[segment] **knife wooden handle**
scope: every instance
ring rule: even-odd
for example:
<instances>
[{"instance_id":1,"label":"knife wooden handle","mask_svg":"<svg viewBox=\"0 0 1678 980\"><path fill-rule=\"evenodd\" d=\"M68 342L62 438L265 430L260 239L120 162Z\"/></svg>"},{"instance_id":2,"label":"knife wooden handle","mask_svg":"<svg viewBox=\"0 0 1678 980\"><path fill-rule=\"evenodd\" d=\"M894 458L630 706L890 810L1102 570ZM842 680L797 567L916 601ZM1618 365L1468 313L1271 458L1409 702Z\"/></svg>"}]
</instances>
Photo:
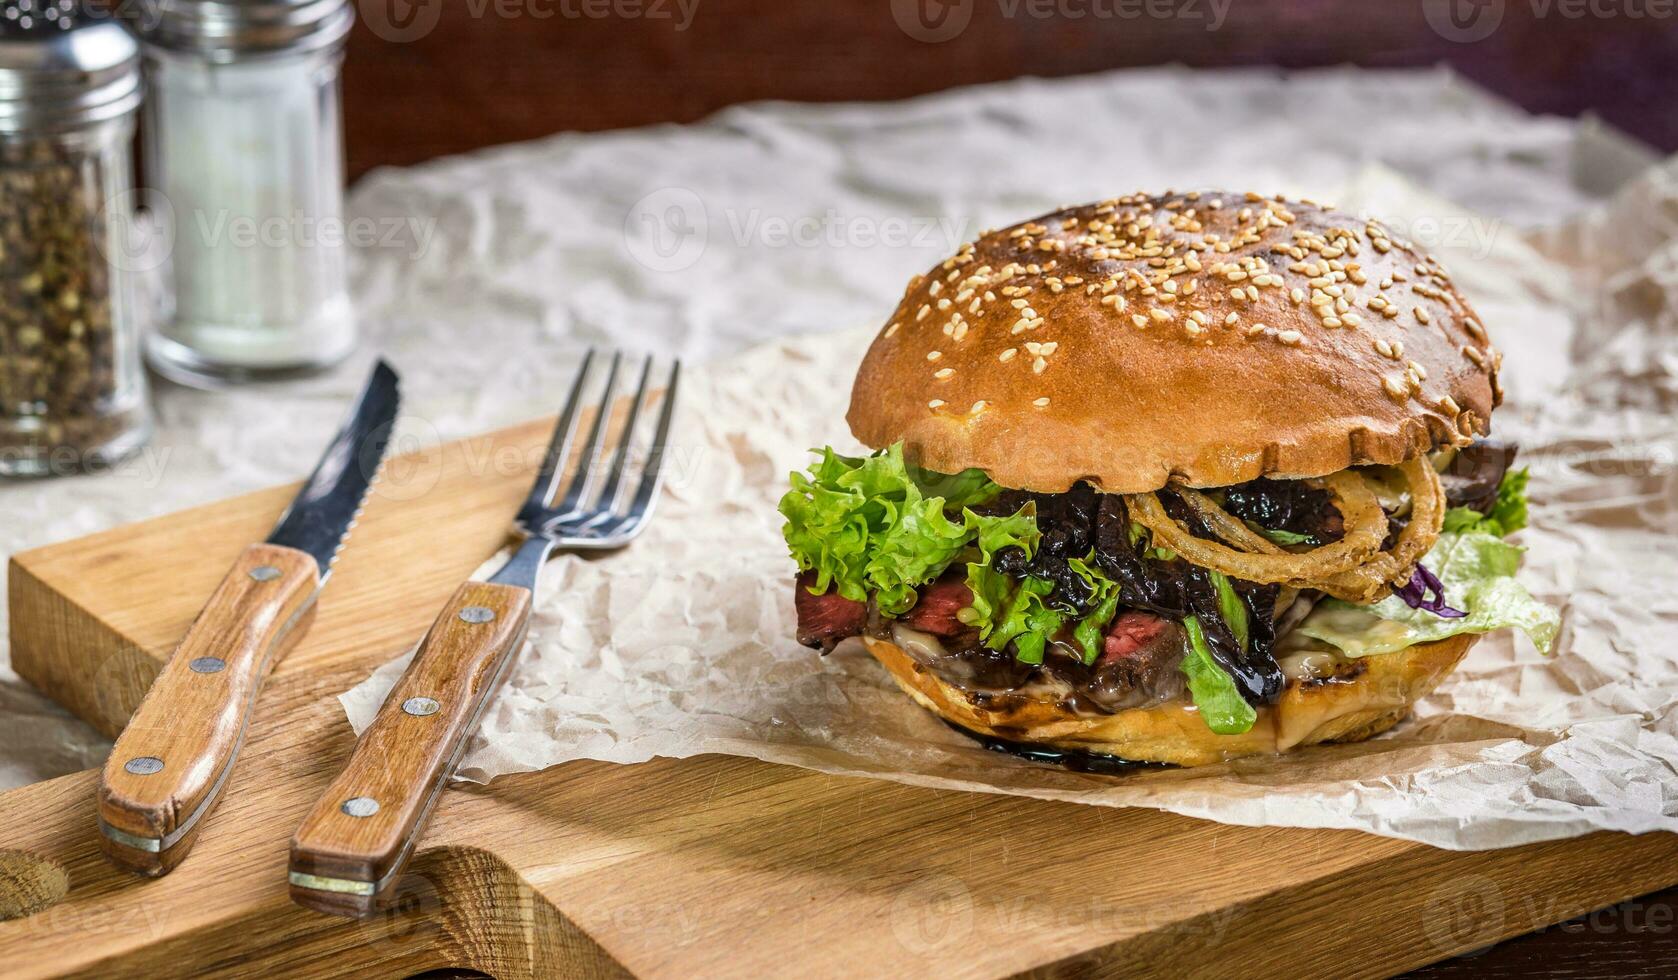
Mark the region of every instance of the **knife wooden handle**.
<instances>
[{"instance_id":1,"label":"knife wooden handle","mask_svg":"<svg viewBox=\"0 0 1678 980\"><path fill-rule=\"evenodd\" d=\"M246 548L198 616L119 737L103 769L97 796L102 850L117 866L149 877L167 874L187 855L235 763L256 696L275 662L305 634L313 616L320 577L316 560L303 551L271 544L256 544Z\"/></svg>"},{"instance_id":2,"label":"knife wooden handle","mask_svg":"<svg viewBox=\"0 0 1678 980\"><path fill-rule=\"evenodd\" d=\"M372 724L363 732L343 770L306 817L290 842L290 892L294 901L307 908L339 915L364 916L375 913L393 892L436 801L453 772L492 695L504 677L527 633L532 595L525 587L470 581L460 587L433 623L408 669L388 695Z\"/></svg>"}]
</instances>

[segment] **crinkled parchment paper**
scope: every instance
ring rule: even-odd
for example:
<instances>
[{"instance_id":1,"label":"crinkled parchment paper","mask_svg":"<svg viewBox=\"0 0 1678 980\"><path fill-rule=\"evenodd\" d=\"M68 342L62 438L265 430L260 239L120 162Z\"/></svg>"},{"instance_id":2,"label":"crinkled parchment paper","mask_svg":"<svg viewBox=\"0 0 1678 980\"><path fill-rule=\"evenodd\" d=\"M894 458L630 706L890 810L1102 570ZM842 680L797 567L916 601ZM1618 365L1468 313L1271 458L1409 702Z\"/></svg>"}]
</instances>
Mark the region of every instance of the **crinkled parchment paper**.
<instances>
[{"instance_id":1,"label":"crinkled parchment paper","mask_svg":"<svg viewBox=\"0 0 1678 980\"><path fill-rule=\"evenodd\" d=\"M528 647L470 749L461 775L476 781L582 758L631 763L658 756L728 753L820 770L932 786L1166 810L1235 824L1351 828L1458 849L1490 848L1604 830L1678 830L1678 643L1678 478L1678 186L1671 169L1656 169L1565 226L1528 234L1438 200L1383 171L1368 171L1347 186L1305 189L1412 229L1424 229L1505 350L1509 401L1494 421L1497 434L1519 440L1534 474L1532 526L1518 539L1530 548L1522 578L1539 596L1565 608L1563 634L1551 658L1506 632L1483 639L1453 677L1392 734L1360 745L1318 747L1288 756L1122 777L1078 775L984 751L910 702L860 647L848 646L825 658L795 644L790 574L775 507L789 469L803 466L810 446L850 443L842 420L849 382L872 328L772 344L694 371L687 383L663 507L641 542L605 559L556 558L546 570ZM404 657L342 697L353 724L362 729L405 664Z\"/></svg>"}]
</instances>

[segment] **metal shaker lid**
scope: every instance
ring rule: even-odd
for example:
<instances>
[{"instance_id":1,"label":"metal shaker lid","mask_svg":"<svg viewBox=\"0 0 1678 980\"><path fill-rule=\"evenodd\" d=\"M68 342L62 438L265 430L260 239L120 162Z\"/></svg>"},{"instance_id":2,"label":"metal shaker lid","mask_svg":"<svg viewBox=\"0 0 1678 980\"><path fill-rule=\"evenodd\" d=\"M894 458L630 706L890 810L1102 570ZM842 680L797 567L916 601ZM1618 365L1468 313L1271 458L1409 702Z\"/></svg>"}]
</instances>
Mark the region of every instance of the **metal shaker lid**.
<instances>
[{"instance_id":1,"label":"metal shaker lid","mask_svg":"<svg viewBox=\"0 0 1678 980\"><path fill-rule=\"evenodd\" d=\"M126 18L145 43L166 49L193 53L214 61L230 61L251 56L275 55L314 50L341 42L355 19L351 0L151 0Z\"/></svg>"},{"instance_id":2,"label":"metal shaker lid","mask_svg":"<svg viewBox=\"0 0 1678 980\"><path fill-rule=\"evenodd\" d=\"M78 16L70 0L24 0L8 6L0 24L0 133L49 132L71 129L127 113L136 107L141 99L138 44L122 26L107 17L93 18Z\"/></svg>"}]
</instances>

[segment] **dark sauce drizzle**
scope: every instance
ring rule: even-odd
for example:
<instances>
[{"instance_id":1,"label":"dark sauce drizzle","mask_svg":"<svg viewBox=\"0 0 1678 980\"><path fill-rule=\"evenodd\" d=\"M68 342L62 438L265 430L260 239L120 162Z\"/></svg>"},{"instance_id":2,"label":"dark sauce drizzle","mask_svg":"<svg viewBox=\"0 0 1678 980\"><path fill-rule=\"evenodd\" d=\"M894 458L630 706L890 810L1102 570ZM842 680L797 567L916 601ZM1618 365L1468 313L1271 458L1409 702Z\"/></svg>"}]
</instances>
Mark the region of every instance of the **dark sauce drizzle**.
<instances>
[{"instance_id":1,"label":"dark sauce drizzle","mask_svg":"<svg viewBox=\"0 0 1678 980\"><path fill-rule=\"evenodd\" d=\"M987 750L1016 756L1032 762L1056 766L1073 772L1103 775L1126 775L1138 772L1176 768L1167 764L1135 761L1112 755L1083 750L1060 749L1032 743L1021 742L975 732L956 723L944 720L950 728L974 740Z\"/></svg>"}]
</instances>

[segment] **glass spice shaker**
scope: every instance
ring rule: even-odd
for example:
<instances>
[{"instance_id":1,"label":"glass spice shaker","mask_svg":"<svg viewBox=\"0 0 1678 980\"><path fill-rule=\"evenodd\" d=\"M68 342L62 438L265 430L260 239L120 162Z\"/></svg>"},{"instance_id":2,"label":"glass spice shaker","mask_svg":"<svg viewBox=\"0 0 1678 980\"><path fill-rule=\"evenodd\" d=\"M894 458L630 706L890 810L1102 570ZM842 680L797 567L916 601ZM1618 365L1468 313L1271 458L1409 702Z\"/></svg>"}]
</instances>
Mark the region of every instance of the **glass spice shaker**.
<instances>
[{"instance_id":1,"label":"glass spice shaker","mask_svg":"<svg viewBox=\"0 0 1678 980\"><path fill-rule=\"evenodd\" d=\"M196 385L288 376L323 369L343 360L356 346L357 330L347 290L339 79L344 39L355 16L349 0L155 0L146 18L129 20L141 38L148 87L144 142L148 184L172 213L172 297L156 331L147 338L147 356L154 369L173 380Z\"/></svg>"},{"instance_id":2,"label":"glass spice shaker","mask_svg":"<svg viewBox=\"0 0 1678 980\"><path fill-rule=\"evenodd\" d=\"M132 185L131 147L135 111L141 98L138 46L120 24L78 16L74 0L19 0L0 11L0 476L47 476L104 468L137 450L149 436L150 420L131 273L123 260Z\"/></svg>"}]
</instances>

